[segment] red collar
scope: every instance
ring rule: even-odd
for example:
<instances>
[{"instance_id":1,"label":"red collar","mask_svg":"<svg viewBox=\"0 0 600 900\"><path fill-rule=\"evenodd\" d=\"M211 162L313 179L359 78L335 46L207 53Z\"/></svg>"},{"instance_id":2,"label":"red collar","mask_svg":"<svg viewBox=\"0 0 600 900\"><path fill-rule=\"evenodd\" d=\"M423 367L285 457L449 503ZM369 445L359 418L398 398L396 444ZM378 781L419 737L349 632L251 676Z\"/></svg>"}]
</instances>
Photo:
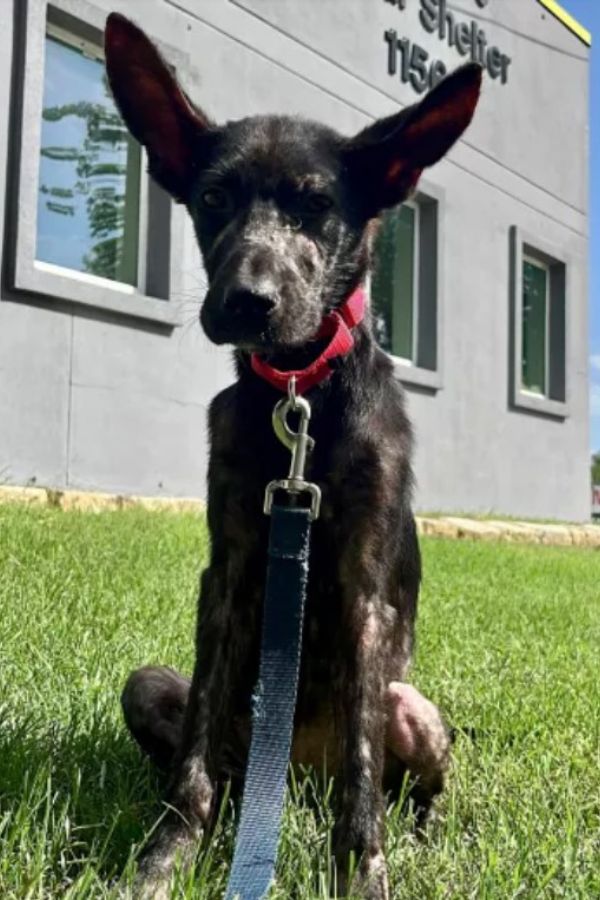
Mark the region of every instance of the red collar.
<instances>
[{"instance_id":1,"label":"red collar","mask_svg":"<svg viewBox=\"0 0 600 900\"><path fill-rule=\"evenodd\" d=\"M344 302L340 307L325 315L315 339L329 337L330 341L320 355L304 369L285 371L278 370L266 362L256 353L251 354L251 367L255 373L281 391L287 392L290 379L296 376L296 393L301 394L330 377L333 371L330 361L338 357L347 355L355 345L352 331L364 318L366 297L363 287L358 287Z\"/></svg>"}]
</instances>

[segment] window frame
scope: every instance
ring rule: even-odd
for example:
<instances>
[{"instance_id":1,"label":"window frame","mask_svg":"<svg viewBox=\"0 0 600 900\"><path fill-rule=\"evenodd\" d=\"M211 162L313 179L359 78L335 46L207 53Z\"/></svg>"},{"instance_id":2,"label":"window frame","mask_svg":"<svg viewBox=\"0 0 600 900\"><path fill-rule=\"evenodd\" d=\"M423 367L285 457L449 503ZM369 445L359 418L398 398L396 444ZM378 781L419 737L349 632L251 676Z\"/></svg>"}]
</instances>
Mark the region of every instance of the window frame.
<instances>
[{"instance_id":1,"label":"window frame","mask_svg":"<svg viewBox=\"0 0 600 900\"><path fill-rule=\"evenodd\" d=\"M518 410L565 420L570 414L570 389L569 368L571 356L569 342L569 280L573 265L572 259L547 241L529 234L517 226L512 226L510 230L510 303L509 330L509 407ZM525 260L547 271L546 300L545 394L540 394L525 387L522 382L523 314L523 268ZM552 356L552 345L558 346L560 351L555 360ZM561 334L553 333L553 320L557 323L554 328L561 327Z\"/></svg>"},{"instance_id":2,"label":"window frame","mask_svg":"<svg viewBox=\"0 0 600 900\"><path fill-rule=\"evenodd\" d=\"M181 324L180 307L171 297L181 290L181 276L173 262L181 256L183 243L184 211L176 206L161 189L152 183L146 172L146 155L142 147L140 173L140 199L138 245L137 287L124 283L42 261L37 259L37 212L39 184L43 99L45 80L45 51L47 35L56 29L67 33L73 42L91 45L102 59L101 40L107 12L84 0L29 0L23 12L21 66L23 74L20 116L20 127L13 129L16 178L12 198L12 248L9 275L10 285L22 300L34 294L48 300L106 311L171 327ZM167 57L174 62L178 70L186 68L187 60L180 51L157 42Z\"/></svg>"},{"instance_id":3,"label":"window frame","mask_svg":"<svg viewBox=\"0 0 600 900\"><path fill-rule=\"evenodd\" d=\"M388 352L396 377L404 384L436 392L443 387L443 358L442 354L444 265L443 243L445 204L445 190L425 179L420 179L418 191L404 204L416 208L415 227L416 235L414 256L413 285L413 361ZM434 245L428 267L429 273L433 272L433 285L428 288L422 278L425 263L422 251L423 238L428 224L425 220L424 210L427 206L432 221L431 238ZM425 318L423 314L424 301L427 291L433 293L427 299L436 306L430 318L433 324L433 334L423 332ZM432 368L420 363L419 358L423 356L422 346L426 341L433 342L426 352L436 360ZM367 287L370 298L371 279L369 275Z\"/></svg>"},{"instance_id":4,"label":"window frame","mask_svg":"<svg viewBox=\"0 0 600 900\"><path fill-rule=\"evenodd\" d=\"M83 52L88 58L92 58L98 62L104 63L104 55L100 47L85 37L79 37L62 26L52 21L47 21L46 26L46 36L53 38Z\"/></svg>"}]
</instances>

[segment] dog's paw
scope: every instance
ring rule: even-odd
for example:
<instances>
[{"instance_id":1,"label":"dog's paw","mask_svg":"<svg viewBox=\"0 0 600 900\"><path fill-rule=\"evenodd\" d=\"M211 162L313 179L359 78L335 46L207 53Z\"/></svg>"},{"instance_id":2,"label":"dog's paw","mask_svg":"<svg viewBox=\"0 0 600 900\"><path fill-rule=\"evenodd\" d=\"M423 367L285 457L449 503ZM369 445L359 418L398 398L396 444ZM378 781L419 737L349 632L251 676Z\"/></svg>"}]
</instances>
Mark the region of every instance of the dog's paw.
<instances>
[{"instance_id":1,"label":"dog's paw","mask_svg":"<svg viewBox=\"0 0 600 900\"><path fill-rule=\"evenodd\" d=\"M141 859L137 874L134 880L132 892L132 900L168 900L171 896L171 885L177 859L176 854L161 855L154 852L145 856Z\"/></svg>"},{"instance_id":2,"label":"dog's paw","mask_svg":"<svg viewBox=\"0 0 600 900\"><path fill-rule=\"evenodd\" d=\"M171 877L159 878L147 877L142 875L135 879L131 896L133 900L170 900L172 892L171 889Z\"/></svg>"},{"instance_id":3,"label":"dog's paw","mask_svg":"<svg viewBox=\"0 0 600 900\"><path fill-rule=\"evenodd\" d=\"M349 900L389 900L389 892L387 866L383 851L369 854L363 854L359 867L352 872L352 866L342 867L338 864L334 889L334 896L340 900L345 897Z\"/></svg>"},{"instance_id":4,"label":"dog's paw","mask_svg":"<svg viewBox=\"0 0 600 900\"><path fill-rule=\"evenodd\" d=\"M373 855L365 853L362 858L358 869L351 883L349 894L351 898L358 900L389 900L389 890L387 864L383 852L379 851Z\"/></svg>"},{"instance_id":5,"label":"dog's paw","mask_svg":"<svg viewBox=\"0 0 600 900\"><path fill-rule=\"evenodd\" d=\"M185 871L193 864L202 834L200 829L192 829L179 817L173 816L165 820L140 857L132 894L134 900L168 900L171 896L172 891L171 887L172 877L176 869Z\"/></svg>"}]
</instances>

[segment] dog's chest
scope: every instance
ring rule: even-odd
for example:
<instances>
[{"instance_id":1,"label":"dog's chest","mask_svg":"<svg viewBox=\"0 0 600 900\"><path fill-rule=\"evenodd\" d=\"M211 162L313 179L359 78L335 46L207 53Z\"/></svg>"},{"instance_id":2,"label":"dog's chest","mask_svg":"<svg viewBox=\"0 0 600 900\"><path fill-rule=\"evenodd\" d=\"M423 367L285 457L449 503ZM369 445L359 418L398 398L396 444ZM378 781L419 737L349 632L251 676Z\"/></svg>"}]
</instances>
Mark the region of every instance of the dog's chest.
<instances>
[{"instance_id":1,"label":"dog's chest","mask_svg":"<svg viewBox=\"0 0 600 900\"><path fill-rule=\"evenodd\" d=\"M318 483L323 493L321 516L312 528L309 577L293 756L296 761L320 766L326 753L328 766L335 767L337 699L343 695L344 673L352 670L352 630L348 626L353 614L349 610L348 572L344 573L342 559L348 559L347 546L360 546L355 534L371 529L372 502L377 493L379 467L339 422L331 430L315 422L310 425L317 442L306 476ZM289 453L277 442L265 417L254 423L246 418L241 429L238 417L225 416L225 421L214 422L209 518L226 555L237 561L230 571L237 583L231 614L237 619L232 628L246 649L240 647L240 657L246 659L235 706L244 721L249 718L251 690L257 675L268 542L269 520L261 510L266 483L285 476L290 462Z\"/></svg>"}]
</instances>

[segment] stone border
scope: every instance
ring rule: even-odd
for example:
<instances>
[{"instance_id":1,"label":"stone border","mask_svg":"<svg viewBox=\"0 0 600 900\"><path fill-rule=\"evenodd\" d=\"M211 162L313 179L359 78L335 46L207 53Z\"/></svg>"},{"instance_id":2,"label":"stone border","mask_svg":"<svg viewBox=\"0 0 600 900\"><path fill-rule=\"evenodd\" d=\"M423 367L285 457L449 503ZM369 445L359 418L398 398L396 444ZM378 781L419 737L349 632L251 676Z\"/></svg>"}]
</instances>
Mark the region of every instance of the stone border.
<instances>
[{"instance_id":1,"label":"stone border","mask_svg":"<svg viewBox=\"0 0 600 900\"><path fill-rule=\"evenodd\" d=\"M422 515L416 517L419 534L424 536L560 546L574 546L600 549L600 525L588 524L549 524L520 521L483 520L452 516L436 517ZM200 514L206 510L204 501L193 498L144 497L83 491L0 485L0 503L18 503L28 505L89 512L138 508L154 511L164 510Z\"/></svg>"},{"instance_id":2,"label":"stone border","mask_svg":"<svg viewBox=\"0 0 600 900\"><path fill-rule=\"evenodd\" d=\"M35 506L43 506L71 511L99 512L109 510L119 510L137 508L155 511L160 510L169 510L175 512L191 512L199 514L205 512L205 503L199 499L189 498L145 497L72 490L61 490L37 487L0 486L0 503L17 503Z\"/></svg>"},{"instance_id":3,"label":"stone border","mask_svg":"<svg viewBox=\"0 0 600 900\"><path fill-rule=\"evenodd\" d=\"M588 524L552 524L518 521L482 520L451 516L434 517L416 516L419 534L428 536L458 539L467 539L560 546L574 546L600 549L600 525Z\"/></svg>"}]
</instances>

